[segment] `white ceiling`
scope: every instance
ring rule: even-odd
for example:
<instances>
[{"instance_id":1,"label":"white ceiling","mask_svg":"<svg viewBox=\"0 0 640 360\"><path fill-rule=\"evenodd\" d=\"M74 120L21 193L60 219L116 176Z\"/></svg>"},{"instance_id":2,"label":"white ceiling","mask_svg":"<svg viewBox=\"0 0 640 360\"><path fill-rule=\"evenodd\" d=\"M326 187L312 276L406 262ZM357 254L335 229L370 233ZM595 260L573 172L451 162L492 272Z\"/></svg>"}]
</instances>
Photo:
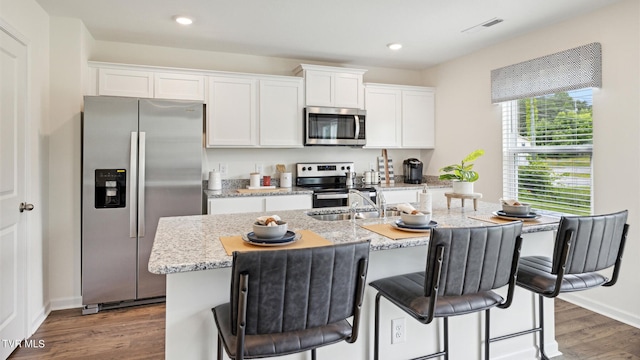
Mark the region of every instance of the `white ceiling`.
<instances>
[{"instance_id":1,"label":"white ceiling","mask_svg":"<svg viewBox=\"0 0 640 360\"><path fill-rule=\"evenodd\" d=\"M36 0L50 15L77 18L81 19L96 40L123 42L298 59L302 60L419 70L477 50L533 30L615 3L620 0L354 0ZM472 34L461 33L466 29L494 18L505 19L502 23ZM187 15L194 18L194 24L188 27L178 25L171 19L176 15ZM385 46L390 42L400 42L405 47L394 53Z\"/></svg>"}]
</instances>

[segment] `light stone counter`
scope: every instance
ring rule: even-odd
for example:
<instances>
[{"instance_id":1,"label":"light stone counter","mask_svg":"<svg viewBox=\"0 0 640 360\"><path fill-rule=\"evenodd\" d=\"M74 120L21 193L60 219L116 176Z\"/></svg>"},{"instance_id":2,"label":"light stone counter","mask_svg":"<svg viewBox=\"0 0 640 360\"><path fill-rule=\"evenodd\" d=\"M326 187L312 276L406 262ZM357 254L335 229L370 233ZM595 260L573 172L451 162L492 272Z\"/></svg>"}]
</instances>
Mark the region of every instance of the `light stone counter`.
<instances>
[{"instance_id":1,"label":"light stone counter","mask_svg":"<svg viewBox=\"0 0 640 360\"><path fill-rule=\"evenodd\" d=\"M263 213L247 213L243 214L230 214L174 217L160 218L149 263L149 271L153 273L164 274L230 267L232 257L227 255L219 239L222 236L232 236L250 232L252 224L258 216L266 215ZM370 239L372 251L418 246L427 244L428 237L397 240L393 240L363 228L358 225L395 221L398 217L389 217L385 219L365 219L353 221L319 221L307 215L308 210L278 211L280 217L288 223L289 230L310 230L335 243L341 243L359 241ZM479 202L478 211L474 211L472 206L463 208L454 206L448 211L444 196L433 196L433 219L440 224L456 227L477 226L486 226L492 224L471 219L468 215L485 215L500 209L498 204ZM555 225L524 226L523 233L553 230ZM314 209L308 211L331 211L331 209Z\"/></svg>"}]
</instances>

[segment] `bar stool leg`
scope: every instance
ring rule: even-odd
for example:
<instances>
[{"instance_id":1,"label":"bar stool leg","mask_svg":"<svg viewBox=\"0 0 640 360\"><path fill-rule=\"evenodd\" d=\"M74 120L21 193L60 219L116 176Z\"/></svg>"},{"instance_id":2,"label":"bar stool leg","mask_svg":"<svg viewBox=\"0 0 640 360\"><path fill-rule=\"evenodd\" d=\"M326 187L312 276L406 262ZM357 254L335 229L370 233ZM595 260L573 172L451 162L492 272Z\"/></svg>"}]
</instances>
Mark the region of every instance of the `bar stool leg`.
<instances>
[{"instance_id":1,"label":"bar stool leg","mask_svg":"<svg viewBox=\"0 0 640 360\"><path fill-rule=\"evenodd\" d=\"M485 354L484 358L485 360L489 360L490 358L490 309L485 310L485 339L484 343L485 349L484 354Z\"/></svg>"},{"instance_id":2,"label":"bar stool leg","mask_svg":"<svg viewBox=\"0 0 640 360\"><path fill-rule=\"evenodd\" d=\"M375 303L375 317L374 322L375 320L374 327L375 327L374 332L374 360L379 360L379 321L380 323L379 317L380 309L379 311L380 304L380 300L381 294L377 292Z\"/></svg>"},{"instance_id":3,"label":"bar stool leg","mask_svg":"<svg viewBox=\"0 0 640 360\"><path fill-rule=\"evenodd\" d=\"M539 323L540 327L539 336L539 340L540 346L539 344L541 359L544 360L549 360L549 359L546 354L544 348L544 304L543 306L544 299L542 295L538 295L539 299Z\"/></svg>"}]
</instances>

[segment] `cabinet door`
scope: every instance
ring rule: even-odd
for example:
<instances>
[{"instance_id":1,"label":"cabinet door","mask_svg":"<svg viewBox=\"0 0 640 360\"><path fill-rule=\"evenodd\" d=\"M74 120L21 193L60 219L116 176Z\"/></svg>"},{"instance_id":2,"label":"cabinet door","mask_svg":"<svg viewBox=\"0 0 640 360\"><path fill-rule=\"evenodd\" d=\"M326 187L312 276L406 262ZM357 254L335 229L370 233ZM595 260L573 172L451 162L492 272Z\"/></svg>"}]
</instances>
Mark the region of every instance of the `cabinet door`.
<instances>
[{"instance_id":1,"label":"cabinet door","mask_svg":"<svg viewBox=\"0 0 640 360\"><path fill-rule=\"evenodd\" d=\"M98 71L98 95L136 97L153 98L153 84L154 78L152 72L129 70L100 68Z\"/></svg>"},{"instance_id":2,"label":"cabinet door","mask_svg":"<svg viewBox=\"0 0 640 360\"><path fill-rule=\"evenodd\" d=\"M265 206L265 211L269 212L272 211L287 210L312 209L312 199L311 195L284 195L282 196L274 196L266 197Z\"/></svg>"},{"instance_id":3,"label":"cabinet door","mask_svg":"<svg viewBox=\"0 0 640 360\"><path fill-rule=\"evenodd\" d=\"M155 73L154 82L154 92L155 98L204 101L204 76L183 74L161 73Z\"/></svg>"},{"instance_id":4,"label":"cabinet door","mask_svg":"<svg viewBox=\"0 0 640 360\"><path fill-rule=\"evenodd\" d=\"M256 80L249 78L223 77L209 77L209 92L207 108L207 147L238 147L255 146L257 142L256 97Z\"/></svg>"},{"instance_id":5,"label":"cabinet door","mask_svg":"<svg viewBox=\"0 0 640 360\"><path fill-rule=\"evenodd\" d=\"M307 70L305 73L306 101L305 100L307 106L333 106L334 98L334 86L333 75L331 72L319 71L311 71Z\"/></svg>"},{"instance_id":6,"label":"cabinet door","mask_svg":"<svg viewBox=\"0 0 640 360\"><path fill-rule=\"evenodd\" d=\"M264 211L264 205L265 197L235 197L231 198L218 198L208 199L208 214L232 214L236 213L259 212Z\"/></svg>"},{"instance_id":7,"label":"cabinet door","mask_svg":"<svg viewBox=\"0 0 640 360\"><path fill-rule=\"evenodd\" d=\"M401 120L402 112L401 108L402 98L402 90L394 89L379 88L367 86L365 92L365 100L367 113L366 120L366 148L392 148L401 146Z\"/></svg>"},{"instance_id":8,"label":"cabinet door","mask_svg":"<svg viewBox=\"0 0 640 360\"><path fill-rule=\"evenodd\" d=\"M259 105L259 146L286 147L303 147L303 79L299 78L283 80L260 80Z\"/></svg>"},{"instance_id":9,"label":"cabinet door","mask_svg":"<svg viewBox=\"0 0 640 360\"><path fill-rule=\"evenodd\" d=\"M414 203L418 201L418 196L419 190L395 190L393 191L383 191L383 195L387 204L410 203Z\"/></svg>"},{"instance_id":10,"label":"cabinet door","mask_svg":"<svg viewBox=\"0 0 640 360\"><path fill-rule=\"evenodd\" d=\"M402 146L406 148L435 148L435 113L434 109L435 97L433 91L414 91L408 90L403 92L402 97Z\"/></svg>"},{"instance_id":11,"label":"cabinet door","mask_svg":"<svg viewBox=\"0 0 640 360\"><path fill-rule=\"evenodd\" d=\"M360 75L345 73L336 73L333 78L334 86L334 99L333 106L337 107L356 108L362 109L364 104L363 97L362 76Z\"/></svg>"}]
</instances>

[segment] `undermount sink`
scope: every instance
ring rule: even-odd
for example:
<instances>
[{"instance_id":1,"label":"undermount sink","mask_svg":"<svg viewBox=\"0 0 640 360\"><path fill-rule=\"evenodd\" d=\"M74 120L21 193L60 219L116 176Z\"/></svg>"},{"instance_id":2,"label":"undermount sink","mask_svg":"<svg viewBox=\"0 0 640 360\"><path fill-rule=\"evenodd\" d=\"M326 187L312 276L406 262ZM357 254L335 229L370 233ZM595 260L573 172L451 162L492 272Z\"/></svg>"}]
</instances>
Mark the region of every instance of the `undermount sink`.
<instances>
[{"instance_id":1,"label":"undermount sink","mask_svg":"<svg viewBox=\"0 0 640 360\"><path fill-rule=\"evenodd\" d=\"M339 213L307 213L307 215L315 219L323 221L331 221L346 220L350 220L352 214L348 212L343 212ZM355 212L355 219L361 219L378 218L380 214L376 211L368 211L364 212ZM387 216L397 216L400 214L399 211L389 210L387 212Z\"/></svg>"}]
</instances>

